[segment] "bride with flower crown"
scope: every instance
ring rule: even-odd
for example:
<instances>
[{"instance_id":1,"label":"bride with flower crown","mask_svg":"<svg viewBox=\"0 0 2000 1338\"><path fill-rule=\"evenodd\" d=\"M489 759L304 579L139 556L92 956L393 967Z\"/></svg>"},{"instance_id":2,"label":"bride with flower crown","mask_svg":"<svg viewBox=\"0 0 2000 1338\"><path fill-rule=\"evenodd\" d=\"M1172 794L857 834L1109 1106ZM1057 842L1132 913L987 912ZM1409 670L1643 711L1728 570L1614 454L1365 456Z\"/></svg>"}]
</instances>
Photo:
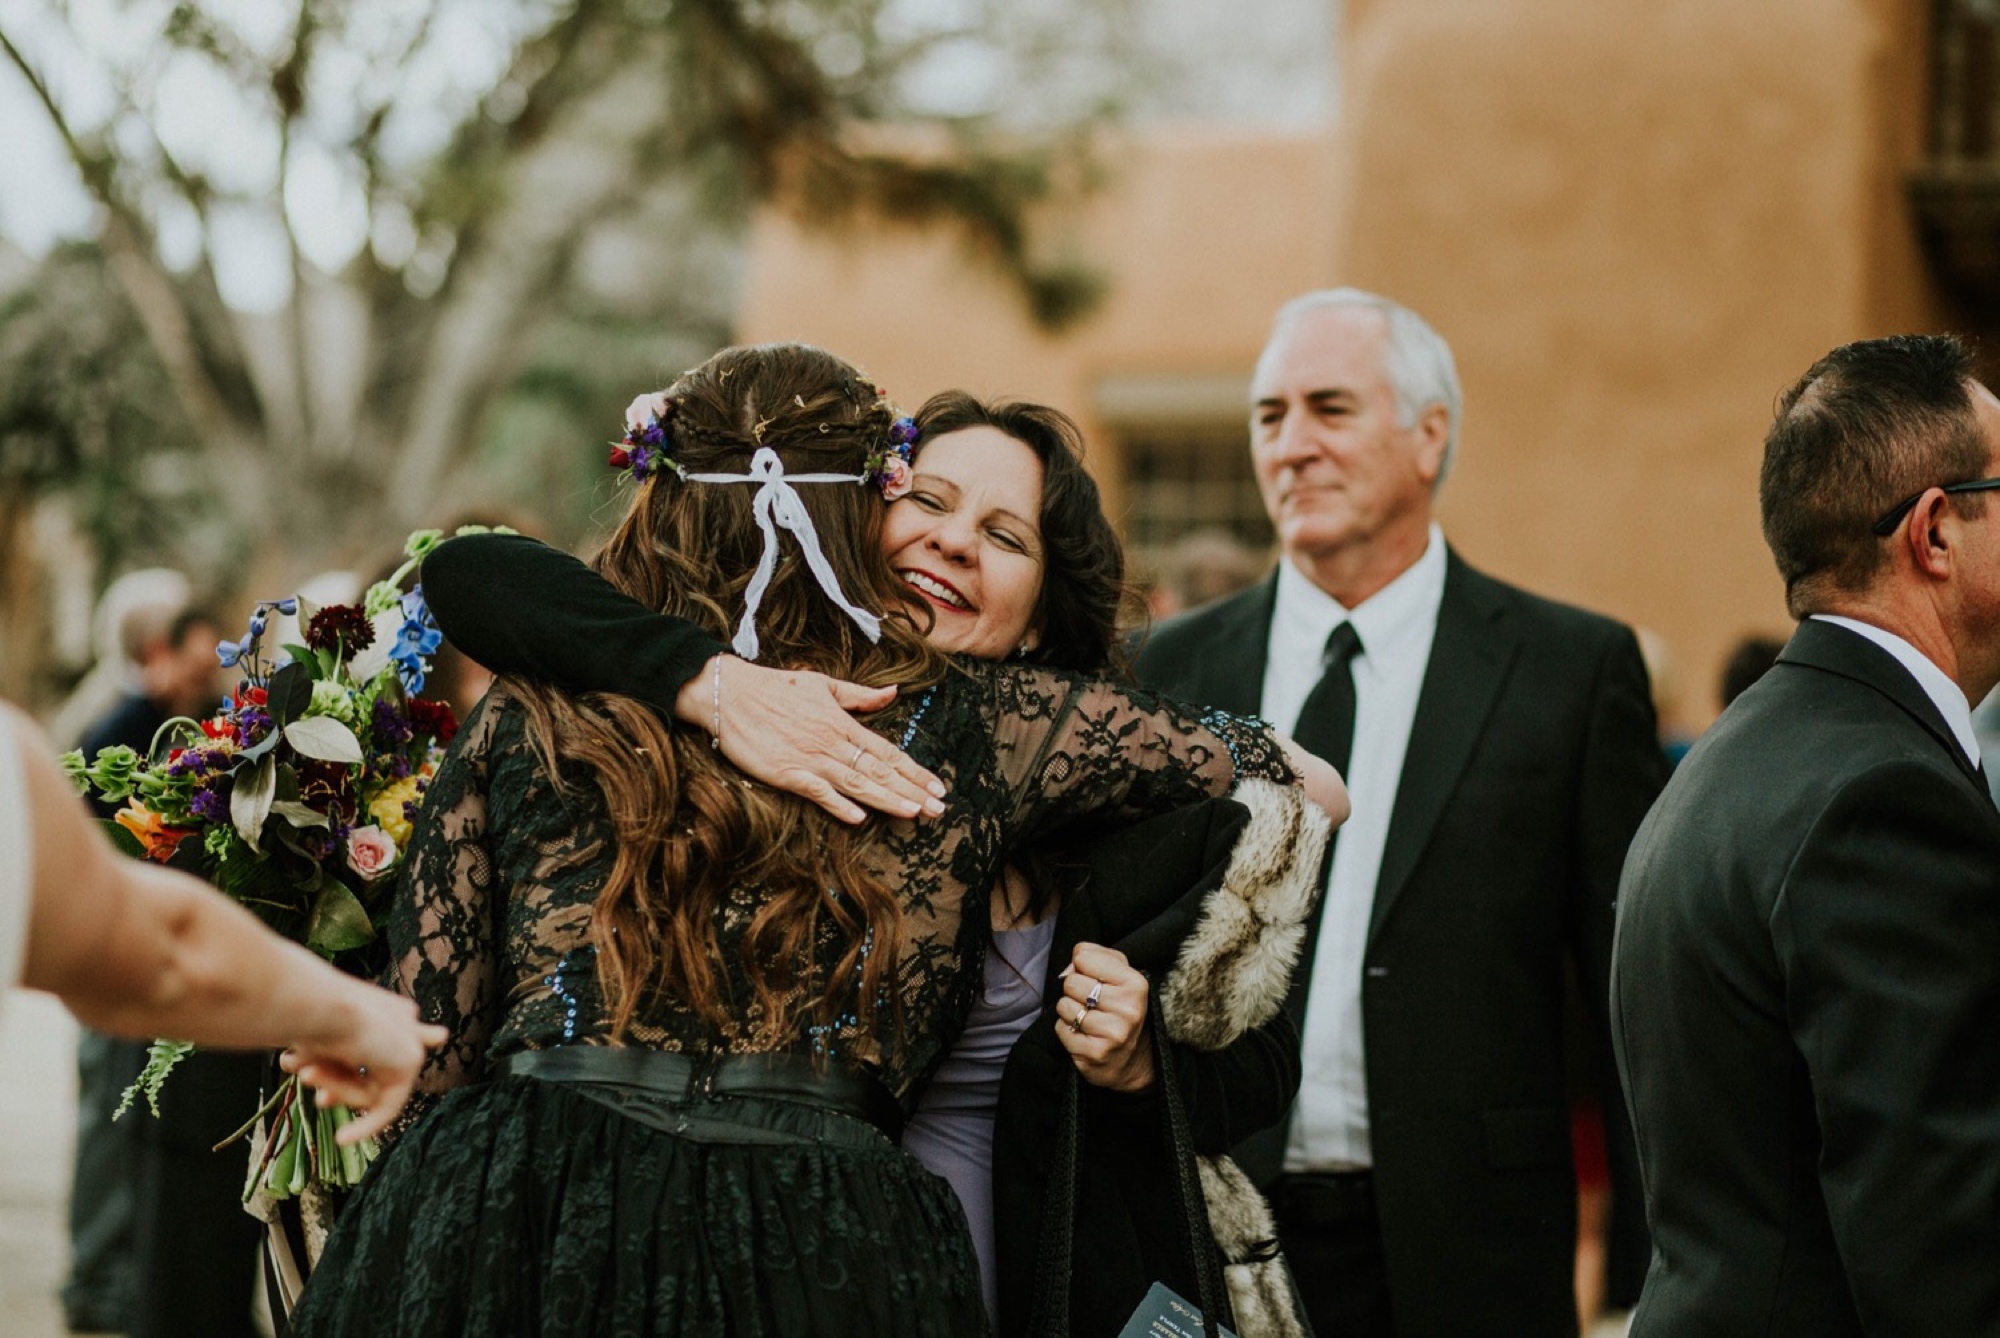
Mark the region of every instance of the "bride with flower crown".
<instances>
[{"instance_id":1,"label":"bride with flower crown","mask_svg":"<svg viewBox=\"0 0 2000 1338\"><path fill-rule=\"evenodd\" d=\"M605 579L642 602L733 638L739 655L901 691L869 726L952 784L944 816L846 826L805 800L755 786L697 733L672 727L636 701L504 678L467 722L431 788L408 859L390 934L396 984L452 1033L419 1084L436 1105L391 1146L347 1207L294 1317L299 1334L957 1335L987 1331L977 1272L952 1190L893 1146L922 1081L976 998L989 916L983 898L1004 863L1041 834L1091 813L1114 825L1225 792L1241 776L1338 784L1260 723L1186 712L1161 699L1051 670L943 657L905 614L911 595L879 552L882 480L898 444L891 408L856 370L819 349L790 345L726 350L676 381L622 450L636 484L627 513L595 564Z\"/></svg>"}]
</instances>

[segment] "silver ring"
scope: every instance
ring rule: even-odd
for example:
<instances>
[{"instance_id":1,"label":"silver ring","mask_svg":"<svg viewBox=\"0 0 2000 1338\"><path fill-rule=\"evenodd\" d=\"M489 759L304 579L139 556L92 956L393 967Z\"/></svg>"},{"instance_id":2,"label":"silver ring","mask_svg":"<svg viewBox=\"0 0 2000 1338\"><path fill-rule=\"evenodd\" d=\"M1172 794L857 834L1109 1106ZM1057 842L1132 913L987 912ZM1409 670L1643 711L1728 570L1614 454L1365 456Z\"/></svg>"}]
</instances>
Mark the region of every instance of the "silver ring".
<instances>
[{"instance_id":1,"label":"silver ring","mask_svg":"<svg viewBox=\"0 0 2000 1338\"><path fill-rule=\"evenodd\" d=\"M1099 1007L1099 1002L1103 985L1103 981L1094 981L1092 988L1083 1003L1084 1010L1094 1010Z\"/></svg>"},{"instance_id":2,"label":"silver ring","mask_svg":"<svg viewBox=\"0 0 2000 1338\"><path fill-rule=\"evenodd\" d=\"M850 769L858 770L862 759L866 751L865 745L857 745L855 753L849 764Z\"/></svg>"}]
</instances>

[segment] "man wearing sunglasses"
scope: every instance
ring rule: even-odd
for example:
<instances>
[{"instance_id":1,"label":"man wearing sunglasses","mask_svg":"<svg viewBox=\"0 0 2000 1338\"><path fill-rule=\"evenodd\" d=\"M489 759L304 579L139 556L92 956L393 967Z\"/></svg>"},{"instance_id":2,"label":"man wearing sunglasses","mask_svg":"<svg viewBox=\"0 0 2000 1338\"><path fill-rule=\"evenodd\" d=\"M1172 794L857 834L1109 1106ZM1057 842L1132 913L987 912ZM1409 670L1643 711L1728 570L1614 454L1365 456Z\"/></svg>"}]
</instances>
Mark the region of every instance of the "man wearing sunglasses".
<instances>
[{"instance_id":1,"label":"man wearing sunglasses","mask_svg":"<svg viewBox=\"0 0 2000 1338\"><path fill-rule=\"evenodd\" d=\"M1634 840L1622 879L1611 996L1620 1064L1634 1113L1655 1250L1633 1335L2000 1334L2000 820L1979 770L1970 707L2000 680L2000 497L2000 401L1972 378L1970 352L1951 337L1905 336L1846 345L1819 361L1780 401L1761 470L1762 523L1800 627L1772 671L1736 701L1685 760Z\"/></svg>"}]
</instances>

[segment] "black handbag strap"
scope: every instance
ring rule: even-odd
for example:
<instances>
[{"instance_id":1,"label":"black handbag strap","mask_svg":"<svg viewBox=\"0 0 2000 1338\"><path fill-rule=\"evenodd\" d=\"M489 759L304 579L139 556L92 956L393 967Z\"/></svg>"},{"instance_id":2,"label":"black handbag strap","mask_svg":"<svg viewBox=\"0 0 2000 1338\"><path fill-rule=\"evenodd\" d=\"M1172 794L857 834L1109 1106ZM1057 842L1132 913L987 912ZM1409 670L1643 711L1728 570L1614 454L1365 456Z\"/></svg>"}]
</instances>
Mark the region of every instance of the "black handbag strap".
<instances>
[{"instance_id":1,"label":"black handbag strap","mask_svg":"<svg viewBox=\"0 0 2000 1338\"><path fill-rule=\"evenodd\" d=\"M1205 1196L1202 1192L1187 1112L1180 1090L1177 1067L1166 1034L1157 992L1152 992L1149 1003L1149 1018L1153 1035L1156 1076L1164 1106L1174 1164L1175 1182L1185 1240L1197 1281L1197 1303L1202 1311L1205 1338L1219 1338L1223 1285L1208 1220Z\"/></svg>"},{"instance_id":2,"label":"black handbag strap","mask_svg":"<svg viewBox=\"0 0 2000 1338\"><path fill-rule=\"evenodd\" d=\"M1037 1338L1069 1338L1071 1285L1075 1252L1076 1201L1084 1135L1080 1109L1081 1079L1072 1064L1066 1074L1048 1186L1039 1233L1030 1332ZM1206 1338L1219 1338L1224 1286L1207 1220L1206 1201L1201 1189L1190 1126L1156 991L1149 1000L1149 1020L1157 1082L1174 1164L1174 1187L1186 1249L1194 1271Z\"/></svg>"},{"instance_id":3,"label":"black handbag strap","mask_svg":"<svg viewBox=\"0 0 2000 1338\"><path fill-rule=\"evenodd\" d=\"M1055 1148L1040 1226L1029 1332L1037 1338L1068 1338L1078 1172L1081 1149L1080 1079L1073 1065L1067 1067L1057 1127Z\"/></svg>"}]
</instances>

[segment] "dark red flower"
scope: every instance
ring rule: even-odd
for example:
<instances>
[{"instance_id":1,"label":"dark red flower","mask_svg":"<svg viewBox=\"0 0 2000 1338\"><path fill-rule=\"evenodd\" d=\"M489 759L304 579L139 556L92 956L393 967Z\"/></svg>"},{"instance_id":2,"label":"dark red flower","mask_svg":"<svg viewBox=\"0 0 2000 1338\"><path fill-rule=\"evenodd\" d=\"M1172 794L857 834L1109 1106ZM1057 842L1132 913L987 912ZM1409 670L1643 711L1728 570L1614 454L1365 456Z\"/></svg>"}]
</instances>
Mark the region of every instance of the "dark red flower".
<instances>
[{"instance_id":1,"label":"dark red flower","mask_svg":"<svg viewBox=\"0 0 2000 1338\"><path fill-rule=\"evenodd\" d=\"M418 697L407 699L406 708L411 726L416 733L432 735L440 745L448 745L456 735L459 725L455 712L447 703Z\"/></svg>"},{"instance_id":2,"label":"dark red flower","mask_svg":"<svg viewBox=\"0 0 2000 1338\"><path fill-rule=\"evenodd\" d=\"M308 647L315 650L333 649L343 644L348 655L372 645L375 630L362 610L352 605L328 605L314 614L305 631L305 640Z\"/></svg>"}]
</instances>

